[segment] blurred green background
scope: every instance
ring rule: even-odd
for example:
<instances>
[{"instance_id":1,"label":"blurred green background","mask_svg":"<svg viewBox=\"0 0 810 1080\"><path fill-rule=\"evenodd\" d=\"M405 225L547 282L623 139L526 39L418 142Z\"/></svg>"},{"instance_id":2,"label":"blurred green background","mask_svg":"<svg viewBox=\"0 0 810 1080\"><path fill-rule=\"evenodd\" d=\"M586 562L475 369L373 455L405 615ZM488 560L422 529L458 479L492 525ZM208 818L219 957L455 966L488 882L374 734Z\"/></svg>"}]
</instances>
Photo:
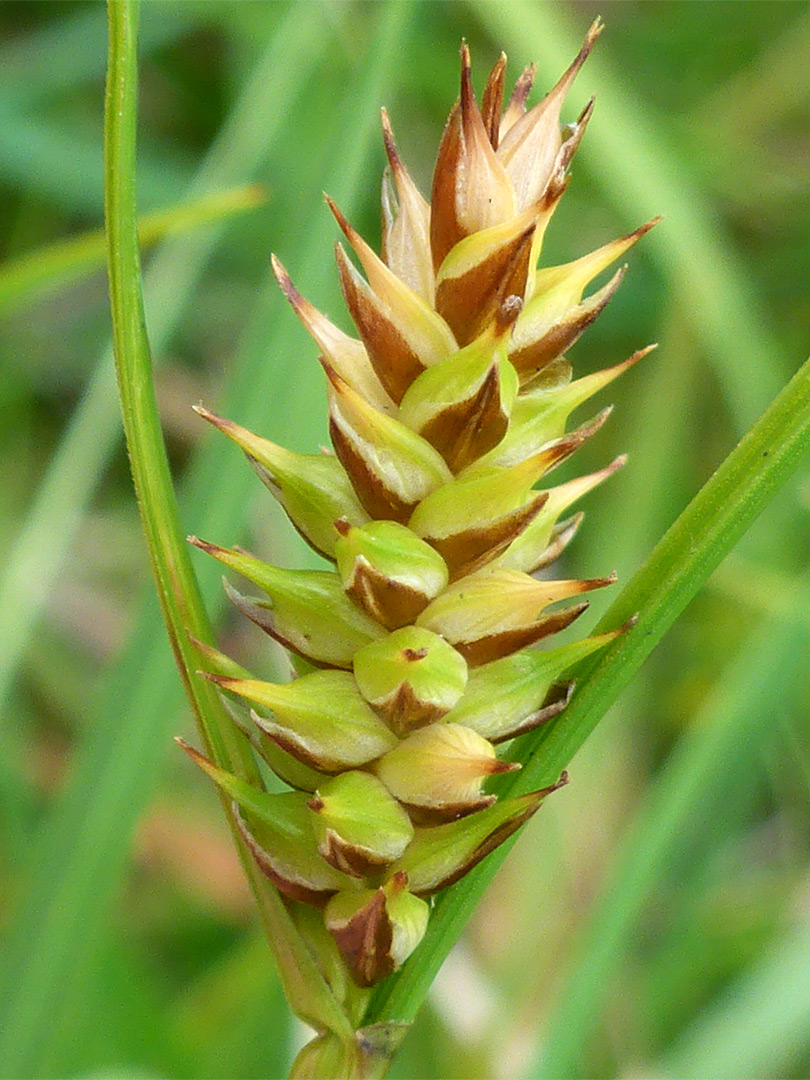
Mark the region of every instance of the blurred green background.
<instances>
[{"instance_id":1,"label":"blurred green background","mask_svg":"<svg viewBox=\"0 0 810 1080\"><path fill-rule=\"evenodd\" d=\"M161 408L187 530L224 544L243 543L286 566L314 564L234 447L210 437L189 407L199 400L299 451L326 441L325 396L313 346L267 277L270 250L277 252L304 293L345 327L330 250L337 231L320 196L326 188L375 244L379 239L380 104L387 104L402 152L424 191L456 85L458 40L470 41L477 87L503 47L513 76L534 59L543 93L573 57L591 19L600 12L608 26L568 100L567 120L595 93L597 109L547 241L544 262L568 261L661 212L666 220L630 254L630 272L617 298L569 356L580 374L618 361L653 339L661 348L611 388L612 422L575 462L580 473L629 450L630 465L587 501L587 521L560 575L629 574L806 355L810 330L810 5L804 2L314 2L147 1L142 8L141 211L165 210L260 180L267 202L166 238L145 255L147 315L157 361ZM105 278L91 251L81 273L44 247L101 226L105 9L100 2L0 4L0 544L0 1076L281 1077L304 1033L290 1020L212 791L172 744L172 734L193 735L152 592L115 409ZM572 782L532 821L447 964L393 1071L396 1077L805 1077L810 1075L810 571L810 475L806 467L778 497L670 633L571 767ZM264 673L279 670L279 655L223 608L218 569L195 557L225 648ZM608 601L594 600L590 625Z\"/></svg>"}]
</instances>

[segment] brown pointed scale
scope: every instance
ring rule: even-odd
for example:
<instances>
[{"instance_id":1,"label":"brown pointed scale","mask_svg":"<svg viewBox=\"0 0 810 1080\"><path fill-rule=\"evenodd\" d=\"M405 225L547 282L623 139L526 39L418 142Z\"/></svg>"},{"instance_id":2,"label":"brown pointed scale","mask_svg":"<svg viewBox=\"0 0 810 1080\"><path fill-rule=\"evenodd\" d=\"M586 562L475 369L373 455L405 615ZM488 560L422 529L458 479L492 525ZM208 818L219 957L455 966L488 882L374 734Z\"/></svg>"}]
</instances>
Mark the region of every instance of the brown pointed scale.
<instances>
[{"instance_id":1,"label":"brown pointed scale","mask_svg":"<svg viewBox=\"0 0 810 1080\"><path fill-rule=\"evenodd\" d=\"M583 605L541 615L548 605L615 583L616 576L587 580L539 581L524 573L499 569L485 569L454 583L420 615L416 623L442 636L474 667L517 651L569 625L588 605Z\"/></svg>"},{"instance_id":2,"label":"brown pointed scale","mask_svg":"<svg viewBox=\"0 0 810 1080\"><path fill-rule=\"evenodd\" d=\"M394 630L412 623L425 606L441 592L448 582L448 570L440 554L403 525L390 521L371 522L363 529L354 528L344 519L336 522L335 526L340 535L335 550L338 570L345 593L369 615L387 629Z\"/></svg>"},{"instance_id":3,"label":"brown pointed scale","mask_svg":"<svg viewBox=\"0 0 810 1080\"><path fill-rule=\"evenodd\" d=\"M510 359L524 383L530 380L545 367L566 352L602 312L616 293L624 278L626 270L625 266L620 268L607 284L549 324L533 326L529 332L524 331L513 344L510 353ZM530 335L536 335L531 341Z\"/></svg>"},{"instance_id":4,"label":"brown pointed scale","mask_svg":"<svg viewBox=\"0 0 810 1080\"><path fill-rule=\"evenodd\" d=\"M436 308L451 328L460 346L466 346L491 323L507 297L516 296L522 301L525 294L537 217L533 209L508 222L470 235L455 245L439 269L436 286Z\"/></svg>"},{"instance_id":5,"label":"brown pointed scale","mask_svg":"<svg viewBox=\"0 0 810 1080\"><path fill-rule=\"evenodd\" d=\"M416 187L397 150L387 112L383 107L381 114L385 149L390 168L383 181L383 218L382 257L387 266L404 282L429 304L433 305L435 284L429 236L430 224L430 207ZM391 177L396 193L396 206L391 189Z\"/></svg>"},{"instance_id":6,"label":"brown pointed scale","mask_svg":"<svg viewBox=\"0 0 810 1080\"><path fill-rule=\"evenodd\" d=\"M497 150L499 138L504 88L504 78L507 59L506 54L502 52L495 64L488 78L482 97L481 111L483 123L493 149Z\"/></svg>"},{"instance_id":7,"label":"brown pointed scale","mask_svg":"<svg viewBox=\"0 0 810 1080\"><path fill-rule=\"evenodd\" d=\"M518 388L518 377L506 357L506 342L521 306L520 298L510 295L481 336L439 365L423 373L411 386L401 402L399 419L421 435L442 455L452 472L457 473L499 444L506 431Z\"/></svg>"},{"instance_id":8,"label":"brown pointed scale","mask_svg":"<svg viewBox=\"0 0 810 1080\"><path fill-rule=\"evenodd\" d=\"M590 27L580 52L559 81L540 103L523 115L504 136L496 153L508 174L515 190L518 210L522 209L536 201L544 190L562 144L560 129L560 113L563 103L573 81L582 66L603 27L599 18Z\"/></svg>"},{"instance_id":9,"label":"brown pointed scale","mask_svg":"<svg viewBox=\"0 0 810 1080\"><path fill-rule=\"evenodd\" d=\"M541 477L576 451L596 429L590 424L546 445L532 457L508 468L473 466L453 482L442 487L422 501L413 514L408 526L439 552L448 566L451 581L470 573L496 558L522 534L542 510L547 499L545 492L532 493L532 487Z\"/></svg>"},{"instance_id":10,"label":"brown pointed scale","mask_svg":"<svg viewBox=\"0 0 810 1080\"><path fill-rule=\"evenodd\" d=\"M330 901L325 911L325 921L356 983L362 987L371 987L402 965L424 935L429 915L429 907L424 901L409 892L407 874L399 870L377 889L338 893Z\"/></svg>"},{"instance_id":11,"label":"brown pointed scale","mask_svg":"<svg viewBox=\"0 0 810 1080\"><path fill-rule=\"evenodd\" d=\"M394 962L390 955L393 938L393 929L386 911L385 894L379 887L366 902L347 919L339 921L333 917L327 924L356 983L362 987L371 987L394 971Z\"/></svg>"},{"instance_id":12,"label":"brown pointed scale","mask_svg":"<svg viewBox=\"0 0 810 1080\"><path fill-rule=\"evenodd\" d=\"M271 261L274 274L285 297L328 361L348 383L378 409L392 414L395 410L394 404L384 389L369 360L368 354L362 343L352 338L333 324L304 297L298 292L284 266L276 256L272 254Z\"/></svg>"},{"instance_id":13,"label":"brown pointed scale","mask_svg":"<svg viewBox=\"0 0 810 1080\"><path fill-rule=\"evenodd\" d=\"M469 51L465 42L461 49L461 96L450 115L439 150L433 181L431 201L431 244L434 267L437 271L450 250L461 240L470 234L510 220L516 216L517 208L514 191L509 176L493 150L472 89Z\"/></svg>"},{"instance_id":14,"label":"brown pointed scale","mask_svg":"<svg viewBox=\"0 0 810 1080\"><path fill-rule=\"evenodd\" d=\"M330 403L330 433L336 453L349 477L360 502L372 518L407 522L415 506L432 491L452 479L452 475L440 455L423 439L397 420L376 410L340 378L328 365L324 365L331 386Z\"/></svg>"},{"instance_id":15,"label":"brown pointed scale","mask_svg":"<svg viewBox=\"0 0 810 1080\"><path fill-rule=\"evenodd\" d=\"M407 389L425 368L417 353L394 322L385 306L375 295L348 259L341 245L337 243L334 249L341 287L346 304L369 357L372 367L386 394L398 405Z\"/></svg>"},{"instance_id":16,"label":"brown pointed scale","mask_svg":"<svg viewBox=\"0 0 810 1080\"><path fill-rule=\"evenodd\" d=\"M437 363L455 350L457 346L452 332L430 304L394 273L350 224L333 201L327 195L326 200L337 222L358 258L368 281L368 288L381 310L406 342L423 367ZM377 361L371 356L378 374L382 377ZM383 356L381 364L387 363Z\"/></svg>"},{"instance_id":17,"label":"brown pointed scale","mask_svg":"<svg viewBox=\"0 0 810 1080\"><path fill-rule=\"evenodd\" d=\"M526 102L533 86L536 73L536 64L532 64L526 67L517 79L508 103L500 119L498 145L526 111Z\"/></svg>"}]
</instances>

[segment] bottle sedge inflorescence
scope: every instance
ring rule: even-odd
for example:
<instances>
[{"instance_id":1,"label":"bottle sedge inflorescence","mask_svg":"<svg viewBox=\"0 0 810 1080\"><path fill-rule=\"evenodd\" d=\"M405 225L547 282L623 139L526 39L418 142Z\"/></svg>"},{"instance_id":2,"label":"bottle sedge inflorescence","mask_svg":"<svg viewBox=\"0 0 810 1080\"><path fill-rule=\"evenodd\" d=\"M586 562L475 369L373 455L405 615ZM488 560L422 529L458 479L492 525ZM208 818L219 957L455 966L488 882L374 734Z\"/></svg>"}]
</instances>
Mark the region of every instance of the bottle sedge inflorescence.
<instances>
[{"instance_id":1,"label":"bottle sedge inflorescence","mask_svg":"<svg viewBox=\"0 0 810 1080\"><path fill-rule=\"evenodd\" d=\"M554 648L532 648L579 617L587 604L555 605L611 583L614 577L561 581L544 574L578 530L582 515L565 516L570 506L621 466L621 457L597 473L547 487L545 476L601 428L610 409L566 433L568 416L650 350L604 371L574 380L564 353L612 299L625 270L583 299L588 284L633 245L655 222L563 266L538 267L543 235L567 185L569 166L591 117L593 102L567 127L559 117L567 93L602 27L597 19L572 65L540 103L527 109L534 71L525 70L504 107L504 55L488 77L480 108L473 93L468 47L461 48L461 88L439 148L429 205L421 195L399 156L385 111L382 132L389 164L383 183L383 239L379 257L329 199L329 205L360 266L361 274L338 242L335 255L343 294L360 339L347 336L299 294L279 260L273 262L281 289L318 346L329 389L329 422L334 454L295 454L201 408L199 413L239 445L303 537L332 565L321 571L279 569L248 554L191 538L196 545L257 586L262 596L249 597L226 585L235 606L304 662L299 677L284 685L259 681L218 652L205 650L207 677L221 686L258 753L292 790L272 795L242 782L188 748L199 765L233 798L239 829L260 867L289 900L318 908L355 983L370 987L402 964L426 932L430 896L458 879L532 815L552 788L502 800L484 790L489 777L520 767L499 757L499 748L562 712L571 693L565 672L622 630Z\"/></svg>"}]
</instances>

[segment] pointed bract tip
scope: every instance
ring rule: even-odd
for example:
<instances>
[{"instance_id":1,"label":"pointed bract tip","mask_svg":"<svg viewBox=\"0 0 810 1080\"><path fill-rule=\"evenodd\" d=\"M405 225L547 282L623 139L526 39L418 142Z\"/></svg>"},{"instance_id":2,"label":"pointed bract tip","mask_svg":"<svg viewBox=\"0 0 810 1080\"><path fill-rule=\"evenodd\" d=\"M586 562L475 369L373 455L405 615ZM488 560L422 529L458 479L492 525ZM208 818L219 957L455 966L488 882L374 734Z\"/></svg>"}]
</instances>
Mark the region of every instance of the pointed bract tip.
<instances>
[{"instance_id":1,"label":"pointed bract tip","mask_svg":"<svg viewBox=\"0 0 810 1080\"><path fill-rule=\"evenodd\" d=\"M615 584L619 578L617 574L614 570L610 575L592 579L580 579L572 584L577 585L576 593L581 593L591 591L609 586Z\"/></svg>"},{"instance_id":2,"label":"pointed bract tip","mask_svg":"<svg viewBox=\"0 0 810 1080\"><path fill-rule=\"evenodd\" d=\"M586 127L591 118L594 110L596 98L594 94L585 106L577 119L576 124L577 128Z\"/></svg>"},{"instance_id":3,"label":"pointed bract tip","mask_svg":"<svg viewBox=\"0 0 810 1080\"><path fill-rule=\"evenodd\" d=\"M517 80L510 100L510 104L520 107L524 106L533 86L536 75L537 65L533 62L524 69Z\"/></svg>"},{"instance_id":4,"label":"pointed bract tip","mask_svg":"<svg viewBox=\"0 0 810 1080\"><path fill-rule=\"evenodd\" d=\"M271 265L274 275L279 286L286 299L295 306L302 298L292 281L288 272L280 260L275 254L271 254Z\"/></svg>"},{"instance_id":5,"label":"pointed bract tip","mask_svg":"<svg viewBox=\"0 0 810 1080\"><path fill-rule=\"evenodd\" d=\"M344 234L351 244L354 238L357 234L332 198L324 191L323 196L328 206Z\"/></svg>"},{"instance_id":6,"label":"pointed bract tip","mask_svg":"<svg viewBox=\"0 0 810 1080\"><path fill-rule=\"evenodd\" d=\"M649 232L663 220L663 215L657 215L649 220L627 235L624 239L631 239L638 240Z\"/></svg>"},{"instance_id":7,"label":"pointed bract tip","mask_svg":"<svg viewBox=\"0 0 810 1080\"><path fill-rule=\"evenodd\" d=\"M403 163L396 146L390 121L386 108L383 106L381 109L381 120L383 135L384 146L390 167L395 177L399 175L403 172Z\"/></svg>"},{"instance_id":8,"label":"pointed bract tip","mask_svg":"<svg viewBox=\"0 0 810 1080\"><path fill-rule=\"evenodd\" d=\"M488 764L487 771L488 775L496 775L503 774L520 770L523 765L519 762L515 762L503 761L496 758L491 760Z\"/></svg>"},{"instance_id":9,"label":"pointed bract tip","mask_svg":"<svg viewBox=\"0 0 810 1080\"><path fill-rule=\"evenodd\" d=\"M463 40L460 48L461 64L461 99L462 115L467 114L472 108L477 107L472 84L470 51L465 40Z\"/></svg>"},{"instance_id":10,"label":"pointed bract tip","mask_svg":"<svg viewBox=\"0 0 810 1080\"><path fill-rule=\"evenodd\" d=\"M194 535L189 535L186 539L188 543L207 553L220 552L226 550L219 546L203 540Z\"/></svg>"},{"instance_id":11,"label":"pointed bract tip","mask_svg":"<svg viewBox=\"0 0 810 1080\"><path fill-rule=\"evenodd\" d=\"M191 407L195 412L205 420L210 423L218 429L226 433L233 429L236 425L231 421L217 415L209 410L200 403Z\"/></svg>"},{"instance_id":12,"label":"pointed bract tip","mask_svg":"<svg viewBox=\"0 0 810 1080\"><path fill-rule=\"evenodd\" d=\"M225 689L229 688L231 684L238 681L227 676L223 676L203 670L199 670L195 673L201 676L205 679Z\"/></svg>"},{"instance_id":13,"label":"pointed bract tip","mask_svg":"<svg viewBox=\"0 0 810 1080\"><path fill-rule=\"evenodd\" d=\"M180 736L174 736L174 740L196 764L205 769L206 766L211 764L206 757L189 744Z\"/></svg>"}]
</instances>

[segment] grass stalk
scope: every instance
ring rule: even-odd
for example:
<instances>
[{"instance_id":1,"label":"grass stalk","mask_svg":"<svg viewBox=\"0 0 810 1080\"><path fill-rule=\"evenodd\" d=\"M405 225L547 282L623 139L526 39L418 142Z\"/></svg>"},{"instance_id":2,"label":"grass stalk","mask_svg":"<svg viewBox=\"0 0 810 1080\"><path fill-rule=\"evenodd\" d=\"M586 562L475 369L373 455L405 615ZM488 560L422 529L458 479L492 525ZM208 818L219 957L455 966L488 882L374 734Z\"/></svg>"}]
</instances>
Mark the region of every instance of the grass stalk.
<instances>
[{"instance_id":1,"label":"grass stalk","mask_svg":"<svg viewBox=\"0 0 810 1080\"><path fill-rule=\"evenodd\" d=\"M799 687L808 634L803 626L800 640L805 648L797 648L796 635L797 622L810 596L810 582L806 581L802 590L796 594L792 620L774 618L763 621L739 650L701 708L649 792L632 825L587 926L578 943L573 970L563 985L541 1050L530 1071L533 1078L586 1075L589 1043L601 1019L611 980L631 946L641 913L669 864L678 859L699 830L700 821L719 813L728 779L740 765L741 756L750 761L758 756L766 739L772 738L775 721Z\"/></svg>"},{"instance_id":2,"label":"grass stalk","mask_svg":"<svg viewBox=\"0 0 810 1080\"><path fill-rule=\"evenodd\" d=\"M213 635L189 557L179 518L157 407L141 285L135 186L137 95L137 42L138 0L109 0L110 47L105 118L106 217L114 350L125 434L137 499L164 620L178 667L206 752L223 768L256 785L262 782L247 739L230 719L214 687L196 675L200 660L191 638L213 643ZM293 1009L312 1023L350 1036L350 1027L292 921L280 897L259 870L239 838L229 800L223 798L223 806Z\"/></svg>"}]
</instances>

